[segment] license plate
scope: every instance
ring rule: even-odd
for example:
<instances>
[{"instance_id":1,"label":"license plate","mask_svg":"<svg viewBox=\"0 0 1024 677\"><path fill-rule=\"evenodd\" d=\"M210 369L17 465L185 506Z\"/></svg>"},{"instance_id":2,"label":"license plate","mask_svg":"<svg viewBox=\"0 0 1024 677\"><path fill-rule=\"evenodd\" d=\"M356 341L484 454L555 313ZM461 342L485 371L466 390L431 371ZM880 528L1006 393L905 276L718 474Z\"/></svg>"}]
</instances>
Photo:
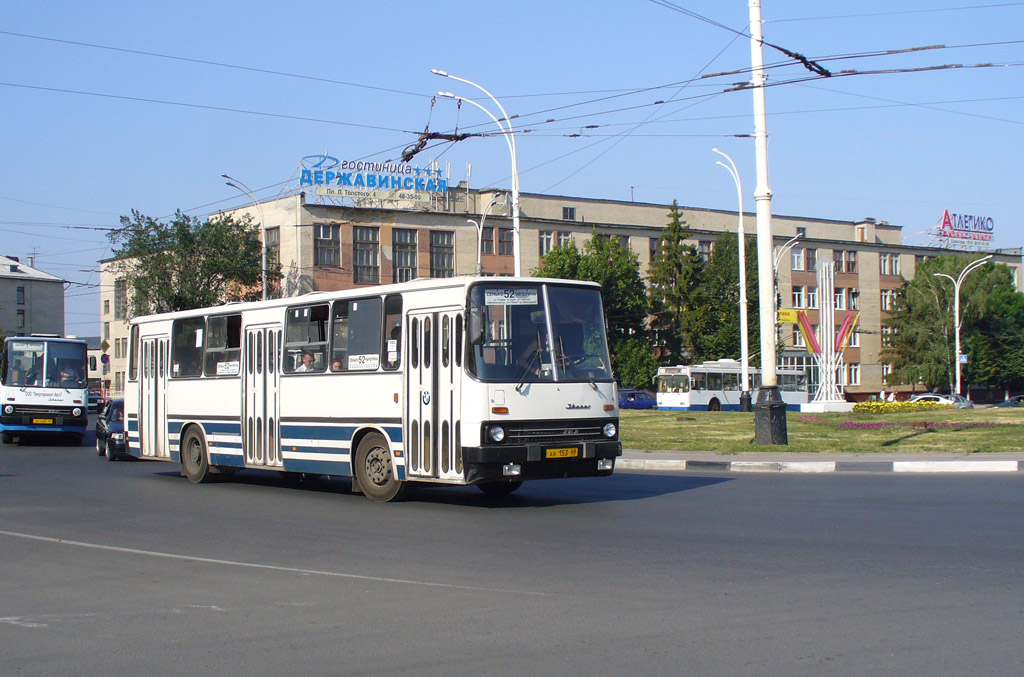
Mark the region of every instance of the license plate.
<instances>
[{"instance_id":1,"label":"license plate","mask_svg":"<svg viewBox=\"0 0 1024 677\"><path fill-rule=\"evenodd\" d=\"M570 448L552 448L546 449L546 458L550 459L565 458L574 458L579 456L579 447L572 447Z\"/></svg>"},{"instance_id":2,"label":"license plate","mask_svg":"<svg viewBox=\"0 0 1024 677\"><path fill-rule=\"evenodd\" d=\"M31 420L33 424L44 424L51 425L55 422L50 418L35 418Z\"/></svg>"}]
</instances>

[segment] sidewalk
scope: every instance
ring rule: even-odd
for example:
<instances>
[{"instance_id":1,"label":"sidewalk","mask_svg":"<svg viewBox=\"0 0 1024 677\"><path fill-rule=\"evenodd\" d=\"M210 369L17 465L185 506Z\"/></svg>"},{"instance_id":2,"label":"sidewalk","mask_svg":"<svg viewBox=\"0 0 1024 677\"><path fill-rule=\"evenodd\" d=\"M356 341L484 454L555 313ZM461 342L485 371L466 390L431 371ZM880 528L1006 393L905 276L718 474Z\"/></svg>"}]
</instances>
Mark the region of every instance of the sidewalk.
<instances>
[{"instance_id":1,"label":"sidewalk","mask_svg":"<svg viewBox=\"0 0 1024 677\"><path fill-rule=\"evenodd\" d=\"M968 454L954 452L913 454L859 453L827 453L823 454L788 452L749 452L732 454L707 452L692 452L668 450L644 451L625 449L616 463L616 470L677 472L682 471L715 472L775 472L808 473L853 472L949 473L978 472L984 473L1024 472L1024 453L1019 452Z\"/></svg>"}]
</instances>

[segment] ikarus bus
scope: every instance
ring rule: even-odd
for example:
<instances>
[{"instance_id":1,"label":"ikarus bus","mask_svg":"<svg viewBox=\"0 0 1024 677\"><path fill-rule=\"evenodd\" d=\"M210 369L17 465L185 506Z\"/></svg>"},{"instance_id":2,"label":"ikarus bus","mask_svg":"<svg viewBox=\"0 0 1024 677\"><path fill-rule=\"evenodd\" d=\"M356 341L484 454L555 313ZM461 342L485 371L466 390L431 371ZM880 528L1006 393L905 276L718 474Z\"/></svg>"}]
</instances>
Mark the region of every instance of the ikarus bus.
<instances>
[{"instance_id":1,"label":"ikarus bus","mask_svg":"<svg viewBox=\"0 0 1024 677\"><path fill-rule=\"evenodd\" d=\"M0 364L0 434L4 443L10 444L17 438L63 435L76 445L82 443L88 424L87 374L87 343L82 340L49 336L5 337Z\"/></svg>"},{"instance_id":2,"label":"ikarus bus","mask_svg":"<svg viewBox=\"0 0 1024 677\"><path fill-rule=\"evenodd\" d=\"M487 494L510 494L525 480L610 475L621 450L616 390L610 367L600 287L592 283L550 279L465 277L429 280L141 317L131 321L125 404L129 451L133 456L181 463L183 475L197 483L244 468L351 477L353 489L378 502L398 498L413 483L476 485Z\"/></svg>"}]
</instances>

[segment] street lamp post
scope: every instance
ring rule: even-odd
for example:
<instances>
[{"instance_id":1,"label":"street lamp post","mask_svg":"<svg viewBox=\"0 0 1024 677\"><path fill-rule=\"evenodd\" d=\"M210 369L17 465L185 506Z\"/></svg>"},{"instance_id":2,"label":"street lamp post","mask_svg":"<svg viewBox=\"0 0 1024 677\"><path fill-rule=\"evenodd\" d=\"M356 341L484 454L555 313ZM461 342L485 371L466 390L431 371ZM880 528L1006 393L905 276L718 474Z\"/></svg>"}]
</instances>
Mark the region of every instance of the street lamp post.
<instances>
[{"instance_id":1,"label":"street lamp post","mask_svg":"<svg viewBox=\"0 0 1024 677\"><path fill-rule=\"evenodd\" d=\"M962 323L962 319L960 315L960 293L961 285L966 276L992 258L991 254L969 263L961 272L956 279L946 273L934 273L933 276L950 279L954 285L954 310L955 332L955 394L961 394L961 370L960 357L961 351L960 334Z\"/></svg>"},{"instance_id":2,"label":"street lamp post","mask_svg":"<svg viewBox=\"0 0 1024 677\"><path fill-rule=\"evenodd\" d=\"M262 291L262 300L267 300L267 249L265 223L262 207L253 192L242 182L226 174L221 174L222 178L227 179L226 184L242 192L252 200L260 216L261 250L262 250L261 265Z\"/></svg>"},{"instance_id":3,"label":"street lamp post","mask_svg":"<svg viewBox=\"0 0 1024 677\"><path fill-rule=\"evenodd\" d=\"M514 273L516 277L521 276L519 179L517 165L517 157L514 132L510 119L505 110L497 99L487 90L475 82L453 75L445 71L437 69L431 69L433 74L468 84L478 89L490 98L501 112L502 118L498 118L486 107L471 99L466 99L449 92L438 92L438 96L467 102L485 112L499 128L506 141L511 155L512 177L512 204Z\"/></svg>"},{"instance_id":4,"label":"street lamp post","mask_svg":"<svg viewBox=\"0 0 1024 677\"><path fill-rule=\"evenodd\" d=\"M737 191L739 204L738 211L738 227L739 291L740 332L741 362L741 390L739 410L745 412L751 411L751 397L749 387L749 357L745 257L745 236L743 218L743 200L741 183L738 171L731 157L717 148L712 148L712 151L721 155L729 162L728 166L719 160L715 164L721 166L729 172L735 183Z\"/></svg>"},{"instance_id":5,"label":"street lamp post","mask_svg":"<svg viewBox=\"0 0 1024 677\"><path fill-rule=\"evenodd\" d=\"M477 231L478 237L477 255L476 268L475 272L478 276L482 274L482 239L485 221L490 211L497 203L499 198L495 196L488 205L483 212L479 223L471 219L467 219L467 222L474 225Z\"/></svg>"}]
</instances>

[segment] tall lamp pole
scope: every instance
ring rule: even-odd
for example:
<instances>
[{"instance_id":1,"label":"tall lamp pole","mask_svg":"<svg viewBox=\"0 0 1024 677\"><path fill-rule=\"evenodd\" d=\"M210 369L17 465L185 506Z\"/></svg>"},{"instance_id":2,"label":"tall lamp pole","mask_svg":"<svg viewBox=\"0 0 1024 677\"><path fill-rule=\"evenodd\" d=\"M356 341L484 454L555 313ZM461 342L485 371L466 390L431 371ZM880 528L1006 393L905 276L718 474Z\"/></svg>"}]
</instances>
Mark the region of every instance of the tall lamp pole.
<instances>
[{"instance_id":1,"label":"tall lamp pole","mask_svg":"<svg viewBox=\"0 0 1024 677\"><path fill-rule=\"evenodd\" d=\"M756 170L757 182L754 193L756 212L759 281L759 307L762 379L755 406L755 442L762 445L788 445L786 407L777 384L775 331L776 317L772 275L771 192L768 176L768 150L765 97L764 89L766 77L764 70L760 0L749 0L754 119Z\"/></svg>"},{"instance_id":2,"label":"tall lamp pole","mask_svg":"<svg viewBox=\"0 0 1024 677\"><path fill-rule=\"evenodd\" d=\"M262 291L262 300L267 300L267 249L265 223L262 207L253 192L242 182L226 174L221 174L222 178L227 179L226 184L242 192L252 200L260 216L261 248L262 252L261 265Z\"/></svg>"},{"instance_id":3,"label":"tall lamp pole","mask_svg":"<svg viewBox=\"0 0 1024 677\"><path fill-rule=\"evenodd\" d=\"M731 156L713 147L712 151L722 156L728 161L728 165L716 160L716 165L722 166L732 177L736 186L738 197L738 228L739 292L740 334L741 362L741 392L739 406L739 410L745 412L751 411L751 398L749 384L749 358L746 281L745 260L745 236L743 218L743 197L740 177Z\"/></svg>"},{"instance_id":4,"label":"tall lamp pole","mask_svg":"<svg viewBox=\"0 0 1024 677\"><path fill-rule=\"evenodd\" d=\"M514 259L514 276L521 276L520 217L519 181L517 165L517 157L514 132L510 119L505 110L497 99L487 90L475 82L453 75L445 71L437 69L431 69L433 74L444 77L473 86L489 97L501 112L502 118L498 118L486 107L471 99L466 99L449 92L438 92L438 96L467 102L485 112L499 128L506 141L511 155L512 177L512 208Z\"/></svg>"},{"instance_id":5,"label":"tall lamp pole","mask_svg":"<svg viewBox=\"0 0 1024 677\"><path fill-rule=\"evenodd\" d=\"M960 359L961 351L960 334L962 323L962 319L960 315L960 291L962 283L966 276L992 258L991 254L969 263L961 272L956 279L946 273L934 273L933 276L950 279L954 285L955 347L955 373L956 377L955 388L955 394L961 394L961 366Z\"/></svg>"}]
</instances>

